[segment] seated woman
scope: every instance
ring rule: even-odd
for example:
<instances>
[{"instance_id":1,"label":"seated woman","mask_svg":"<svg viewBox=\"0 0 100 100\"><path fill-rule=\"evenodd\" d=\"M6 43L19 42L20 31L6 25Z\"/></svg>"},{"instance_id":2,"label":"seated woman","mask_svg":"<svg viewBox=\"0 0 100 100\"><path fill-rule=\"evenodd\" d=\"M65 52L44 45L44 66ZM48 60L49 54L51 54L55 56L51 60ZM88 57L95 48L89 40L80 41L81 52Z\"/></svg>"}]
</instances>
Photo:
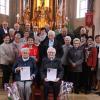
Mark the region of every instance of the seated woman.
<instances>
[{"instance_id":1,"label":"seated woman","mask_svg":"<svg viewBox=\"0 0 100 100\"><path fill-rule=\"evenodd\" d=\"M25 48L21 49L22 56L16 61L13 67L13 70L15 74L15 80L18 86L19 91L21 99L22 100L29 100L29 99L31 92L31 87L32 81L35 77L37 71L35 61L33 58L29 57L29 49L28 48ZM22 76L22 72L24 69L24 73L27 66L28 71L27 69L26 72L27 74L25 75L25 77L23 77ZM30 73L30 75L28 76L27 73L28 74ZM25 78L27 79L23 79L23 78ZM27 76L27 78L26 77Z\"/></svg>"},{"instance_id":2,"label":"seated woman","mask_svg":"<svg viewBox=\"0 0 100 100\"><path fill-rule=\"evenodd\" d=\"M60 87L60 82L59 82L61 78L62 80L63 74L63 68L61 64L61 61L55 57L56 53L56 52L55 48L51 47L50 46L47 50L47 58L44 58L42 63L41 70L41 76L44 81L44 100L48 100L48 95L49 89L52 89L53 90L54 100L57 100L57 97L59 93ZM53 71L54 69L56 74L52 75L53 76L56 78L54 80L52 76L52 79L50 79L50 75L48 73L51 71L49 70Z\"/></svg>"}]
</instances>

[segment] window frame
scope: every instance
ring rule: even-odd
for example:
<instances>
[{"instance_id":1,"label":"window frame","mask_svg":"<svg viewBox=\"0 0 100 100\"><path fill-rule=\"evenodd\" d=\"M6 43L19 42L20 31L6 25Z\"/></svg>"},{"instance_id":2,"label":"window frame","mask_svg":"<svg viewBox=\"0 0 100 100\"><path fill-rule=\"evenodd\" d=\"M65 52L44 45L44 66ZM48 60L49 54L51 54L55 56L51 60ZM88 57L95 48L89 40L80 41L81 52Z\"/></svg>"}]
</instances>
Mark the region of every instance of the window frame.
<instances>
[{"instance_id":1,"label":"window frame","mask_svg":"<svg viewBox=\"0 0 100 100\"><path fill-rule=\"evenodd\" d=\"M88 7L88 0L77 0L77 5L76 9L77 7L76 13L76 17L77 19L82 18L86 17L85 16L85 13L87 13ZM83 1L87 2L84 4L87 4L86 7L82 8L81 7ZM86 10L83 17L81 14L82 10L83 11Z\"/></svg>"},{"instance_id":2,"label":"window frame","mask_svg":"<svg viewBox=\"0 0 100 100\"><path fill-rule=\"evenodd\" d=\"M0 14L9 16L9 4L10 0L0 0Z\"/></svg>"}]
</instances>

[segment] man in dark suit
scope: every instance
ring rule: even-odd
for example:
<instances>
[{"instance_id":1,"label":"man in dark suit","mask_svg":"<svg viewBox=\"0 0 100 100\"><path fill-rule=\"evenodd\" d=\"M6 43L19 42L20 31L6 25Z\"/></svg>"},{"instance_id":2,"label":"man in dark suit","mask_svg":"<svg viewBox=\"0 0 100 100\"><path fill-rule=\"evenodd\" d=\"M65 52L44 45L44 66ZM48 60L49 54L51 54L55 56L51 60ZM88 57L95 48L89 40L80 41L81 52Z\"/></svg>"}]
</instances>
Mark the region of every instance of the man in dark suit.
<instances>
[{"instance_id":1,"label":"man in dark suit","mask_svg":"<svg viewBox=\"0 0 100 100\"><path fill-rule=\"evenodd\" d=\"M44 85L44 100L48 100L48 94L50 90L54 90L53 91L54 100L57 100L57 97L59 93L60 89L60 80L61 80L63 76L63 71L64 73L63 68L61 64L61 61L57 58L56 57L56 49L52 47L49 47L47 50L47 57L43 59L41 69L41 77L43 81ZM48 78L50 74L48 75L49 72L52 72L52 70L55 70L55 73L51 75L54 75L55 79L51 80ZM56 78L55 76L56 74Z\"/></svg>"},{"instance_id":2,"label":"man in dark suit","mask_svg":"<svg viewBox=\"0 0 100 100\"><path fill-rule=\"evenodd\" d=\"M63 27L62 30L61 34L57 35L56 38L59 42L60 40L61 45L65 44L64 43L64 37L66 36L70 36L72 40L74 39L74 35L70 33L68 33L68 29L65 27Z\"/></svg>"},{"instance_id":3,"label":"man in dark suit","mask_svg":"<svg viewBox=\"0 0 100 100\"><path fill-rule=\"evenodd\" d=\"M8 22L4 21L3 20L2 27L0 29L0 45L3 41L3 35L8 34L9 33Z\"/></svg>"},{"instance_id":4,"label":"man in dark suit","mask_svg":"<svg viewBox=\"0 0 100 100\"><path fill-rule=\"evenodd\" d=\"M21 36L22 38L23 34L23 33L20 29L20 25L17 23L15 23L14 26L15 34L19 33Z\"/></svg>"},{"instance_id":5,"label":"man in dark suit","mask_svg":"<svg viewBox=\"0 0 100 100\"><path fill-rule=\"evenodd\" d=\"M29 32L32 37L33 35L33 31L30 23L26 23L25 26L25 31Z\"/></svg>"},{"instance_id":6,"label":"man in dark suit","mask_svg":"<svg viewBox=\"0 0 100 100\"><path fill-rule=\"evenodd\" d=\"M43 58L47 56L47 51L48 47L52 47L56 49L56 57L61 58L63 54L63 50L61 44L56 40L55 36L55 32L51 30L48 32L48 38L43 44L41 49L43 50L41 50L43 55L42 54L42 58Z\"/></svg>"}]
</instances>

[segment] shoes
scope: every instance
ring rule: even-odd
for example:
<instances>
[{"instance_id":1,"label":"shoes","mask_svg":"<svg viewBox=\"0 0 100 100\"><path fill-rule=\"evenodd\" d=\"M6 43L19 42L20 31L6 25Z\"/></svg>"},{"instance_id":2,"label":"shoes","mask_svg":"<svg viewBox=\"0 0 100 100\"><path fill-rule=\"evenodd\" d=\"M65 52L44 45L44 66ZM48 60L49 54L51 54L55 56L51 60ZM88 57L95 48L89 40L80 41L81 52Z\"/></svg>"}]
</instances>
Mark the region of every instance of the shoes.
<instances>
[{"instance_id":1,"label":"shoes","mask_svg":"<svg viewBox=\"0 0 100 100\"><path fill-rule=\"evenodd\" d=\"M74 93L79 94L79 91L77 90L75 90Z\"/></svg>"},{"instance_id":2,"label":"shoes","mask_svg":"<svg viewBox=\"0 0 100 100\"><path fill-rule=\"evenodd\" d=\"M83 93L88 94L90 94L92 92L87 90Z\"/></svg>"},{"instance_id":3,"label":"shoes","mask_svg":"<svg viewBox=\"0 0 100 100\"><path fill-rule=\"evenodd\" d=\"M93 91L97 91L97 89L95 88L90 89Z\"/></svg>"},{"instance_id":4,"label":"shoes","mask_svg":"<svg viewBox=\"0 0 100 100\"><path fill-rule=\"evenodd\" d=\"M99 92L94 93L100 96L100 92Z\"/></svg>"}]
</instances>

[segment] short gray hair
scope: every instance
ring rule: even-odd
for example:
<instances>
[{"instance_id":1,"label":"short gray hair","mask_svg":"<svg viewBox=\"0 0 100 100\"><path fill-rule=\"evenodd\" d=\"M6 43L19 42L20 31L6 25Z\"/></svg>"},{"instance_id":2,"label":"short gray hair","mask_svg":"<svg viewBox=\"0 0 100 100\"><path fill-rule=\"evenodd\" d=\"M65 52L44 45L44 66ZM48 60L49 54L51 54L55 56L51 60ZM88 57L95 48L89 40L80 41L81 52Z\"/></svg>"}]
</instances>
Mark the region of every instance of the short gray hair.
<instances>
[{"instance_id":1,"label":"short gray hair","mask_svg":"<svg viewBox=\"0 0 100 100\"><path fill-rule=\"evenodd\" d=\"M52 47L50 47L47 49L47 53L50 52L56 53L56 49Z\"/></svg>"},{"instance_id":2,"label":"short gray hair","mask_svg":"<svg viewBox=\"0 0 100 100\"><path fill-rule=\"evenodd\" d=\"M51 30L50 31L49 29L48 36L52 34L53 35L55 36L55 32Z\"/></svg>"},{"instance_id":3,"label":"short gray hair","mask_svg":"<svg viewBox=\"0 0 100 100\"><path fill-rule=\"evenodd\" d=\"M21 54L23 52L29 52L29 48L22 48L21 50Z\"/></svg>"},{"instance_id":4,"label":"short gray hair","mask_svg":"<svg viewBox=\"0 0 100 100\"><path fill-rule=\"evenodd\" d=\"M9 33L15 33L15 30L12 28L10 28L9 31Z\"/></svg>"},{"instance_id":5,"label":"short gray hair","mask_svg":"<svg viewBox=\"0 0 100 100\"><path fill-rule=\"evenodd\" d=\"M65 40L68 39L71 43L71 37L69 36L67 36L63 39Z\"/></svg>"}]
</instances>

